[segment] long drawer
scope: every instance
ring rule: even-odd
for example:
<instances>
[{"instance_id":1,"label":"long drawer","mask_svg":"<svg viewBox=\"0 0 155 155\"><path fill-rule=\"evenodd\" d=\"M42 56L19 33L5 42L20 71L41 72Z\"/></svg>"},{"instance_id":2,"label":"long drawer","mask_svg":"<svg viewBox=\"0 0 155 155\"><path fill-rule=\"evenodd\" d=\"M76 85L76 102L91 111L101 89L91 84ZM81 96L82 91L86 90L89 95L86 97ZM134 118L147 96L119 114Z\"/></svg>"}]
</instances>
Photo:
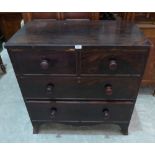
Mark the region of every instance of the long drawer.
<instances>
[{"instance_id":1,"label":"long drawer","mask_svg":"<svg viewBox=\"0 0 155 155\"><path fill-rule=\"evenodd\" d=\"M24 76L22 77L17 77L19 82L20 87L23 95L26 99L58 99L70 99L75 100L73 99L81 100L85 99L92 100L92 99L97 100L132 100L136 99L139 86L140 79L135 77L133 78L124 78L118 77L120 78L112 77L97 77L99 78L93 77L85 77L81 78L75 77L63 77L39 76Z\"/></svg>"},{"instance_id":2,"label":"long drawer","mask_svg":"<svg viewBox=\"0 0 155 155\"><path fill-rule=\"evenodd\" d=\"M83 101L79 102L75 101L27 101L26 104L31 120L36 121L46 121L67 122L111 122L128 121L130 120L134 105L133 102L125 101L127 102L114 101L116 102L97 102L93 101L89 102Z\"/></svg>"}]
</instances>

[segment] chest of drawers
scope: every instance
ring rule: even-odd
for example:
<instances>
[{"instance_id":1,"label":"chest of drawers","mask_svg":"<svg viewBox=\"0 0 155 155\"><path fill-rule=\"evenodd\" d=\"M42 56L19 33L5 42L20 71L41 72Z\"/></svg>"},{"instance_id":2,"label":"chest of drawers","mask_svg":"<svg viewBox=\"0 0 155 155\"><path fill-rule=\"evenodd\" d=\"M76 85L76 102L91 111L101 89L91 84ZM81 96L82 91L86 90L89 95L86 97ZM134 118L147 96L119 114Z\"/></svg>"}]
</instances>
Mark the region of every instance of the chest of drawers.
<instances>
[{"instance_id":1,"label":"chest of drawers","mask_svg":"<svg viewBox=\"0 0 155 155\"><path fill-rule=\"evenodd\" d=\"M52 122L80 125L86 125L100 123L111 123L119 125L123 134L128 134L128 128L138 93L138 91L149 52L150 45L148 41L134 24L120 21L62 21L40 20L35 20L28 23L11 38L5 45L8 51L21 91L34 129L34 133L38 133L40 124Z\"/></svg>"}]
</instances>

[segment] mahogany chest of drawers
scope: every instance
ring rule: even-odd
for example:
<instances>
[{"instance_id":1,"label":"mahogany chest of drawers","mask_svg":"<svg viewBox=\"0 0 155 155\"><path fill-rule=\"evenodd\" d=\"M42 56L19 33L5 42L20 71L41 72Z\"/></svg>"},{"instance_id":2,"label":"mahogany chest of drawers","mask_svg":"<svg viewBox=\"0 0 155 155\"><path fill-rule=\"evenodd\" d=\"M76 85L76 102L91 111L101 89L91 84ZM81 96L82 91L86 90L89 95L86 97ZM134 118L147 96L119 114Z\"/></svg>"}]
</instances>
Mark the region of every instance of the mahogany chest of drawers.
<instances>
[{"instance_id":1,"label":"mahogany chest of drawers","mask_svg":"<svg viewBox=\"0 0 155 155\"><path fill-rule=\"evenodd\" d=\"M134 24L120 21L63 21L41 20L35 20L28 23L22 28L6 43L6 47L10 56L17 79L30 117L34 129L34 133L38 133L40 124L52 122L82 125L86 125L100 123L111 123L119 125L123 134L128 134L128 128L138 93L141 80L149 52L150 45L148 41Z\"/></svg>"}]
</instances>

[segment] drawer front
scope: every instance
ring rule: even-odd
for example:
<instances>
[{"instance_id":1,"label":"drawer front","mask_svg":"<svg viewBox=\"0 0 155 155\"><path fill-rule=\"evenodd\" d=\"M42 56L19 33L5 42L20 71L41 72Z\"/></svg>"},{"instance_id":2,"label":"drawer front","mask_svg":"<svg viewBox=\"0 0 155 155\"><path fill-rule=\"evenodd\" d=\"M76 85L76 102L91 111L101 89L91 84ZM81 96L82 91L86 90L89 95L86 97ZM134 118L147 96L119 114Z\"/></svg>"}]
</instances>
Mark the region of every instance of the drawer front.
<instances>
[{"instance_id":1,"label":"drawer front","mask_svg":"<svg viewBox=\"0 0 155 155\"><path fill-rule=\"evenodd\" d=\"M80 121L86 122L84 121L91 122L97 122L95 121L102 122L106 121L108 122L112 121L110 122L128 121L130 120L134 105L133 102L127 102L127 101L122 104L122 102L94 102L86 102L84 101L78 102L64 101L66 102L60 101L51 102L49 101L27 101L26 104L31 120L35 121L36 120L48 121L65 122L82 122Z\"/></svg>"},{"instance_id":2,"label":"drawer front","mask_svg":"<svg viewBox=\"0 0 155 155\"><path fill-rule=\"evenodd\" d=\"M104 50L106 49L100 50L91 50L90 48L90 51L86 50L81 52L81 74L89 74L87 75L96 74L113 74L111 75L118 74L125 74L129 75L132 74L141 75L143 72L147 56L147 52L145 51L138 52L134 51L128 51L130 52L124 51L127 49L121 50Z\"/></svg>"},{"instance_id":3,"label":"drawer front","mask_svg":"<svg viewBox=\"0 0 155 155\"><path fill-rule=\"evenodd\" d=\"M24 97L27 98L31 99L36 98L57 99L77 99L81 100L86 99L96 99L103 100L101 99L114 100L119 100L124 99L131 100L136 98L139 86L139 82L140 82L138 78L119 78L107 77L94 78L90 77L86 78L87 77L80 78L72 77L74 78L64 77L65 78L57 77L48 77L43 76L38 77L32 76L27 77L23 76L25 77L18 77L19 83Z\"/></svg>"},{"instance_id":4,"label":"drawer front","mask_svg":"<svg viewBox=\"0 0 155 155\"><path fill-rule=\"evenodd\" d=\"M76 53L74 52L66 52L62 50L63 51L56 50L52 51L44 50L33 51L33 50L24 51L12 52L9 53L11 58L12 63L15 69L16 74L76 74Z\"/></svg>"}]
</instances>

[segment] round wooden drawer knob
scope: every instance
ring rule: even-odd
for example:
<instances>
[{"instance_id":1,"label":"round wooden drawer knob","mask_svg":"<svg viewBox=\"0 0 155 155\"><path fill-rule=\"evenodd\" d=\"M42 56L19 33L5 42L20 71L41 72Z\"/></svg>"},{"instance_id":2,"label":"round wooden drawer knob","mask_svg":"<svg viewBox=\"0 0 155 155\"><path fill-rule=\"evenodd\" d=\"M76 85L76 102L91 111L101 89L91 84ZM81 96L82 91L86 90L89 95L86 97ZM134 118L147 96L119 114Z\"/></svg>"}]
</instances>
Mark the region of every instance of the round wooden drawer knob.
<instances>
[{"instance_id":1,"label":"round wooden drawer knob","mask_svg":"<svg viewBox=\"0 0 155 155\"><path fill-rule=\"evenodd\" d=\"M110 96L110 94L111 96L113 92L112 88L112 85L108 84L106 85L105 86L105 94Z\"/></svg>"},{"instance_id":2,"label":"round wooden drawer knob","mask_svg":"<svg viewBox=\"0 0 155 155\"><path fill-rule=\"evenodd\" d=\"M41 68L41 69L46 70L49 68L49 61L47 60L42 60L40 64Z\"/></svg>"},{"instance_id":3,"label":"round wooden drawer knob","mask_svg":"<svg viewBox=\"0 0 155 155\"><path fill-rule=\"evenodd\" d=\"M103 109L102 113L103 111L103 115L104 119L108 119L110 116L109 110L107 109Z\"/></svg>"},{"instance_id":4,"label":"round wooden drawer knob","mask_svg":"<svg viewBox=\"0 0 155 155\"><path fill-rule=\"evenodd\" d=\"M116 70L118 66L116 60L110 60L109 65L109 69L112 70Z\"/></svg>"},{"instance_id":5,"label":"round wooden drawer knob","mask_svg":"<svg viewBox=\"0 0 155 155\"><path fill-rule=\"evenodd\" d=\"M53 107L52 107L50 111L50 117L53 118L55 117L57 112L57 108Z\"/></svg>"},{"instance_id":6,"label":"round wooden drawer knob","mask_svg":"<svg viewBox=\"0 0 155 155\"><path fill-rule=\"evenodd\" d=\"M46 90L48 93L52 93L54 88L54 84L51 83L46 86Z\"/></svg>"}]
</instances>

